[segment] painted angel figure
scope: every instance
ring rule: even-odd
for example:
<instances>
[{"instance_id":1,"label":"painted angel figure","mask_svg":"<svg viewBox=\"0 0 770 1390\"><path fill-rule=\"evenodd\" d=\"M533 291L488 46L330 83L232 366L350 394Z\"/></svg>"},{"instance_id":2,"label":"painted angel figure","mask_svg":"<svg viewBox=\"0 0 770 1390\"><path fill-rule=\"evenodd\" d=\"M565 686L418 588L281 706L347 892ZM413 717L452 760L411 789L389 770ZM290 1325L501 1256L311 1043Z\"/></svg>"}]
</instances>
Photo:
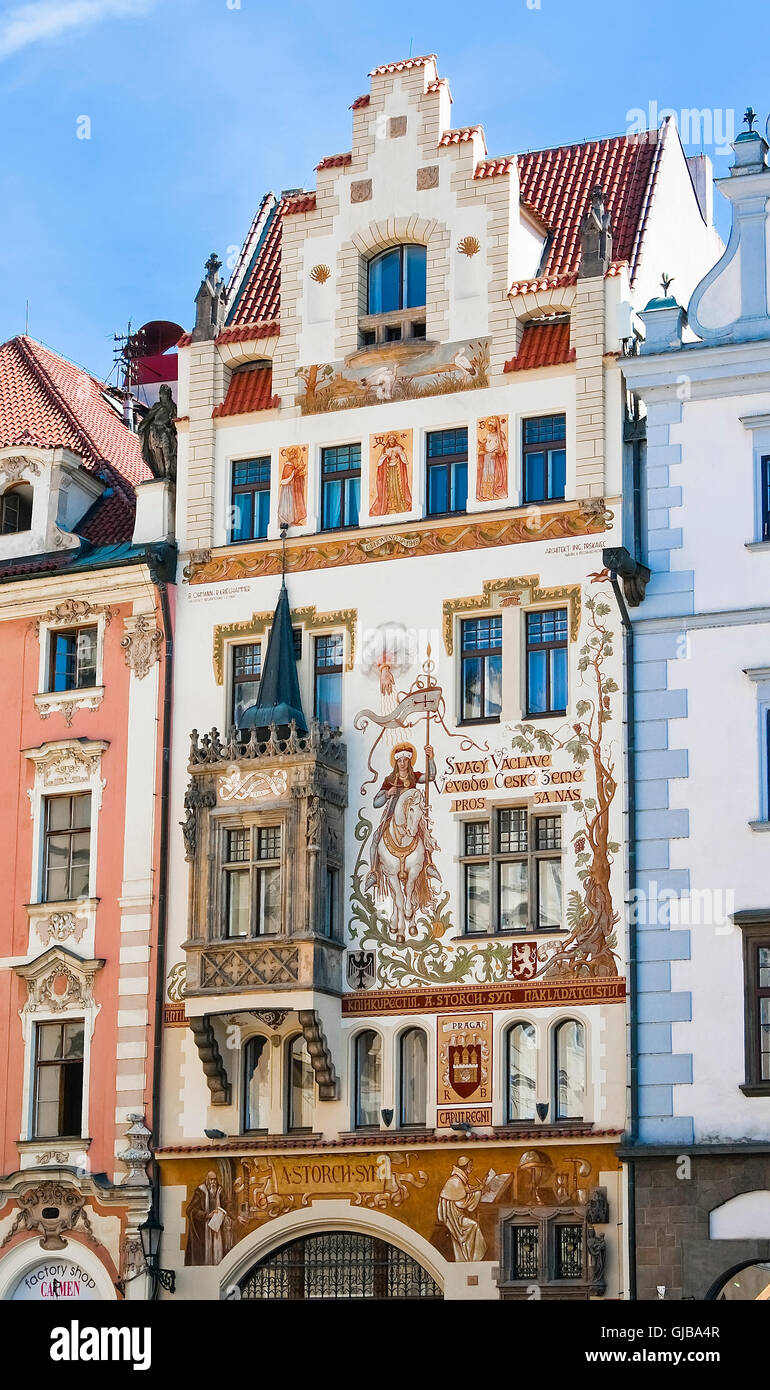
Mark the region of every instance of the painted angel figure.
<instances>
[{"instance_id":1,"label":"painted angel figure","mask_svg":"<svg viewBox=\"0 0 770 1390\"><path fill-rule=\"evenodd\" d=\"M507 451L505 443L503 418L497 416L493 416L479 422L479 432L477 462L477 501L503 500L507 494Z\"/></svg>"}]
</instances>

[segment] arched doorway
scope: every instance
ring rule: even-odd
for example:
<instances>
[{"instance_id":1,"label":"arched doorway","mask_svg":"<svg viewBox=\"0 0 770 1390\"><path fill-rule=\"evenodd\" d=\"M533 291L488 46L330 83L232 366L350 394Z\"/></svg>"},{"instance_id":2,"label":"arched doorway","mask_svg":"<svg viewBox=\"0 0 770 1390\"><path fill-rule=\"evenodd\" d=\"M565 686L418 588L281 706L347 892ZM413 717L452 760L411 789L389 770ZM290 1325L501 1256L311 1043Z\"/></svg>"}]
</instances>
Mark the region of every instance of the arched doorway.
<instances>
[{"instance_id":1,"label":"arched doorway","mask_svg":"<svg viewBox=\"0 0 770 1390\"><path fill-rule=\"evenodd\" d=\"M706 1301L770 1301L770 1262L745 1262L725 1272L718 1278L705 1295Z\"/></svg>"},{"instance_id":2,"label":"arched doorway","mask_svg":"<svg viewBox=\"0 0 770 1390\"><path fill-rule=\"evenodd\" d=\"M299 1301L308 1300L419 1299L440 1300L443 1295L434 1280L420 1264L405 1252L383 1240L360 1232L337 1230L306 1235L292 1241L274 1251L256 1264L241 1280L239 1286L242 1299Z\"/></svg>"}]
</instances>

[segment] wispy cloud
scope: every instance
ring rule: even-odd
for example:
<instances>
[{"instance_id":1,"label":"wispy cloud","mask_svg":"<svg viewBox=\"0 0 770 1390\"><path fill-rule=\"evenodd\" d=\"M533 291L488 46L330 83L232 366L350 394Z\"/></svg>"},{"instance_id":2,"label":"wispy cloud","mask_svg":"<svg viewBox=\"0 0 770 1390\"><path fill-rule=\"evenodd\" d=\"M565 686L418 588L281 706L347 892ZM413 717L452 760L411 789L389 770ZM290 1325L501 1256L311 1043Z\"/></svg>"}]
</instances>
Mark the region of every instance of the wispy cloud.
<instances>
[{"instance_id":1,"label":"wispy cloud","mask_svg":"<svg viewBox=\"0 0 770 1390\"><path fill-rule=\"evenodd\" d=\"M7 58L29 46L90 25L111 17L139 16L147 12L155 0L32 0L32 2L16 6L0 19L0 60Z\"/></svg>"}]
</instances>

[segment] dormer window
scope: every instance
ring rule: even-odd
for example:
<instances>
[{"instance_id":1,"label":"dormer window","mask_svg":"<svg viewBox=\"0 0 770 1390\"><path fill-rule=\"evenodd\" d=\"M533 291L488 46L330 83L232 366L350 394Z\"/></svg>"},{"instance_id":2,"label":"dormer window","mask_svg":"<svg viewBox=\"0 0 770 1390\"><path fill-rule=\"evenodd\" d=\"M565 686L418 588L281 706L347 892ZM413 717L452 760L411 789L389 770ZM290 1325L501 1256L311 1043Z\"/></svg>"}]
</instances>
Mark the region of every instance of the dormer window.
<instances>
[{"instance_id":1,"label":"dormer window","mask_svg":"<svg viewBox=\"0 0 770 1390\"><path fill-rule=\"evenodd\" d=\"M426 246L406 245L389 249L376 256L370 261L368 269L368 313L372 315L422 307L426 305Z\"/></svg>"},{"instance_id":2,"label":"dormer window","mask_svg":"<svg viewBox=\"0 0 770 1390\"><path fill-rule=\"evenodd\" d=\"M17 487L7 490L0 499L0 534L5 535L20 533L31 530L32 516L32 488L28 485L23 484Z\"/></svg>"}]
</instances>

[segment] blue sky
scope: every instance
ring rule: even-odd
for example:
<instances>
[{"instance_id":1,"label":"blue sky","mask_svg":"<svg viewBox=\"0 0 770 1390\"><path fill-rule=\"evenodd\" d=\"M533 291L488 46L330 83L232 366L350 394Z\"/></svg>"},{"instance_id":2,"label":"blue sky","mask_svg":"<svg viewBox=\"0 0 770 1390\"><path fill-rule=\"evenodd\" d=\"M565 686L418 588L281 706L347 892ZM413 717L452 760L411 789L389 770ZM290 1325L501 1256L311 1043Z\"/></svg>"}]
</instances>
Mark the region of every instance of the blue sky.
<instances>
[{"instance_id":1,"label":"blue sky","mask_svg":"<svg viewBox=\"0 0 770 1390\"><path fill-rule=\"evenodd\" d=\"M102 376L112 369L112 332L158 317L190 325L203 263L213 247L222 255L243 238L263 191L312 185L319 157L350 148L350 101L368 89L367 71L379 63L435 51L452 88L454 124L483 123L491 156L625 131L632 109L709 109L716 137L753 102L764 124L770 106L767 55L770 20L766 0L747 0L734 10L713 0L652 0L632 6L601 0L488 0L484 6L457 0L388 3L234 0L0 0L0 118L3 136L0 164L0 342L24 329L26 299L30 301L30 333ZM76 138L81 117L90 120L90 139ZM716 172L725 173L728 159L717 153Z\"/></svg>"}]
</instances>

